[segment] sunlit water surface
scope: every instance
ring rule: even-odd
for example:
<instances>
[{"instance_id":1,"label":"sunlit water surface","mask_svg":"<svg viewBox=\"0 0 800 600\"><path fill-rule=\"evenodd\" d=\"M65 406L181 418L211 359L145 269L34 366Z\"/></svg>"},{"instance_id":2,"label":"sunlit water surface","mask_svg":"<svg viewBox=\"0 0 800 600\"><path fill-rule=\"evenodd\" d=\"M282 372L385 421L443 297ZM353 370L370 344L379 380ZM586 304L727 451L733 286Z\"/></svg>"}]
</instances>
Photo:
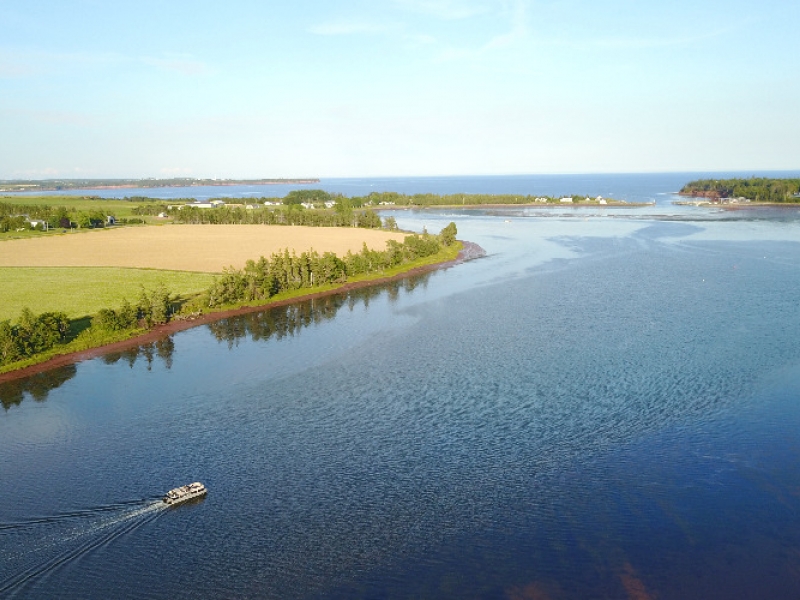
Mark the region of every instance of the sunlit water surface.
<instances>
[{"instance_id":1,"label":"sunlit water surface","mask_svg":"<svg viewBox=\"0 0 800 600\"><path fill-rule=\"evenodd\" d=\"M800 310L800 223L787 211L730 219L690 209L680 215L564 213L547 215L518 208L510 211L434 211L398 213L400 226L435 231L454 219L461 238L480 243L488 256L420 278L196 328L149 346L0 387L0 484L0 596L12 598L504 598L792 598L800 591ZM199 479L211 490L201 502L166 510L158 498L168 489Z\"/></svg>"}]
</instances>

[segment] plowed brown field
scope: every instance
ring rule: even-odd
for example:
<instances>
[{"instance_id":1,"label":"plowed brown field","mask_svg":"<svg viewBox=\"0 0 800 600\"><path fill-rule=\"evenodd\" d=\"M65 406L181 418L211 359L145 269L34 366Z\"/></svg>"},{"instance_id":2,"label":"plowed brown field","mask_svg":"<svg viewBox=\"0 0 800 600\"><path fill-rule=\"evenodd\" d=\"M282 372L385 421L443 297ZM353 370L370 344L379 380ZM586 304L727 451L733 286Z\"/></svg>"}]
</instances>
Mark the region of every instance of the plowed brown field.
<instances>
[{"instance_id":1,"label":"plowed brown field","mask_svg":"<svg viewBox=\"0 0 800 600\"><path fill-rule=\"evenodd\" d=\"M226 267L242 268L247 260L270 255L288 248L298 253L313 249L320 253L331 251L342 257L348 250L359 252L365 242L372 249L383 250L388 239L402 240L405 234L353 228L247 225L165 225L159 226L114 228L94 231L6 241L0 243L0 266L87 266L128 267L207 272L219 272Z\"/></svg>"}]
</instances>

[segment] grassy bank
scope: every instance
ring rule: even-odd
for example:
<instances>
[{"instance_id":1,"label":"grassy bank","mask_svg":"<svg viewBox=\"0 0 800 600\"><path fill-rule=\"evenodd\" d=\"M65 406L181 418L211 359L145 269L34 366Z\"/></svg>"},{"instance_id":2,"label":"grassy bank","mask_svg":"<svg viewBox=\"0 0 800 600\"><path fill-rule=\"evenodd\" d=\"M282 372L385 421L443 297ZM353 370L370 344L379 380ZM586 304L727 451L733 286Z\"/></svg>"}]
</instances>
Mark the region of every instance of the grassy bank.
<instances>
[{"instance_id":1,"label":"grassy bank","mask_svg":"<svg viewBox=\"0 0 800 600\"><path fill-rule=\"evenodd\" d=\"M421 268L455 261L463 246L462 242L457 242L452 245L444 247L436 254L407 263L396 267L349 278L345 283L332 284L299 289L281 293L271 297L266 304L263 300L245 301L222 305L213 309L204 309L203 314L210 314L214 312L222 312L243 307L267 306L293 299L301 300L305 297L319 293L332 292L338 289L342 289L351 284L361 284L400 276L405 273ZM184 304L188 311L193 311L196 305L190 300Z\"/></svg>"},{"instance_id":2,"label":"grassy bank","mask_svg":"<svg viewBox=\"0 0 800 600\"><path fill-rule=\"evenodd\" d=\"M330 293L354 284L367 284L372 281L378 281L393 277L397 277L414 270L448 262L455 260L463 246L459 241L449 246L445 246L436 254L405 263L396 267L353 277L343 283L299 289L271 296L268 301L260 300L232 304L201 310L206 315L221 314L237 308L248 307L264 307L293 300L299 301L306 297L323 293ZM147 329L132 328L119 331L100 330L89 326L93 313L73 321L68 340L45 352L0 367L0 374L14 371L45 362L60 355L72 354L126 340L148 333ZM193 295L187 294L179 303L187 312L192 311L192 317L197 316L198 306L197 300L206 292ZM174 321L185 320L185 315L180 312L174 317ZM169 280L159 280L165 286L170 286L174 283ZM200 275L210 277L210 275L190 273L184 275ZM164 275L164 271L155 271L151 273ZM111 271L130 271L126 269L111 269ZM141 293L141 285L136 290L136 294ZM67 272L75 269L59 269ZM58 307L64 311L63 304ZM173 292L177 289L170 287Z\"/></svg>"},{"instance_id":3,"label":"grassy bank","mask_svg":"<svg viewBox=\"0 0 800 600\"><path fill-rule=\"evenodd\" d=\"M160 284L181 297L188 297L207 289L213 280L213 274L207 273L128 268L104 267L0 267L0 280L3 284L0 288L0 321L17 318L22 307L27 307L35 313L54 311L64 312L71 320L96 314L100 309L120 305L124 299L132 301L139 297L142 288L153 289Z\"/></svg>"}]
</instances>

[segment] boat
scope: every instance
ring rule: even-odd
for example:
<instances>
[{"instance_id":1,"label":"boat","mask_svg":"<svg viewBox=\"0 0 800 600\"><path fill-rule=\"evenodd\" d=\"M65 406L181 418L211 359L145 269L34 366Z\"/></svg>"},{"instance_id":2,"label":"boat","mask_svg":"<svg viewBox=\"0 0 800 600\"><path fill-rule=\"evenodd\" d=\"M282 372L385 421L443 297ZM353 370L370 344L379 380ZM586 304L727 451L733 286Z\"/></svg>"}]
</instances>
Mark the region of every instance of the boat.
<instances>
[{"instance_id":1,"label":"boat","mask_svg":"<svg viewBox=\"0 0 800 600\"><path fill-rule=\"evenodd\" d=\"M196 482L170 490L163 498L163 502L169 505L173 505L185 502L197 498L205 496L207 493L207 489L201 482Z\"/></svg>"}]
</instances>

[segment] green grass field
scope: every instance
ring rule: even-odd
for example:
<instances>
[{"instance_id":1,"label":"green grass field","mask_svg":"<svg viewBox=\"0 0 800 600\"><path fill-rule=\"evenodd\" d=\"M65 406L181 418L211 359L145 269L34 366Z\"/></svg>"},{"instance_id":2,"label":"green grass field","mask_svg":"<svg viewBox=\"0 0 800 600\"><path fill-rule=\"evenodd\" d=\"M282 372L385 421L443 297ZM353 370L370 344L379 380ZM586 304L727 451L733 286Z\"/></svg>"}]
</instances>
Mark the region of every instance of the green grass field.
<instances>
[{"instance_id":1,"label":"green grass field","mask_svg":"<svg viewBox=\"0 0 800 600\"><path fill-rule=\"evenodd\" d=\"M89 198L80 196L60 195L25 196L9 194L10 195L0 195L0 202L7 204L35 206L65 207L79 211L91 211L98 210L107 214L112 214L120 218L124 218L134 216L132 211L135 207L149 204L145 201L129 201L111 198L105 199ZM160 203L169 204L170 200L161 200L153 199L154 204ZM131 190L131 195L136 194L137 190Z\"/></svg>"},{"instance_id":2,"label":"green grass field","mask_svg":"<svg viewBox=\"0 0 800 600\"><path fill-rule=\"evenodd\" d=\"M142 269L83 267L0 267L0 320L17 320L23 307L27 307L36 314L48 311L63 311L72 319L92 315L102 308L118 308L125 298L134 304L140 296L142 287L151 291L161 284L173 294L190 295L209 288L214 274L204 273Z\"/></svg>"}]
</instances>

